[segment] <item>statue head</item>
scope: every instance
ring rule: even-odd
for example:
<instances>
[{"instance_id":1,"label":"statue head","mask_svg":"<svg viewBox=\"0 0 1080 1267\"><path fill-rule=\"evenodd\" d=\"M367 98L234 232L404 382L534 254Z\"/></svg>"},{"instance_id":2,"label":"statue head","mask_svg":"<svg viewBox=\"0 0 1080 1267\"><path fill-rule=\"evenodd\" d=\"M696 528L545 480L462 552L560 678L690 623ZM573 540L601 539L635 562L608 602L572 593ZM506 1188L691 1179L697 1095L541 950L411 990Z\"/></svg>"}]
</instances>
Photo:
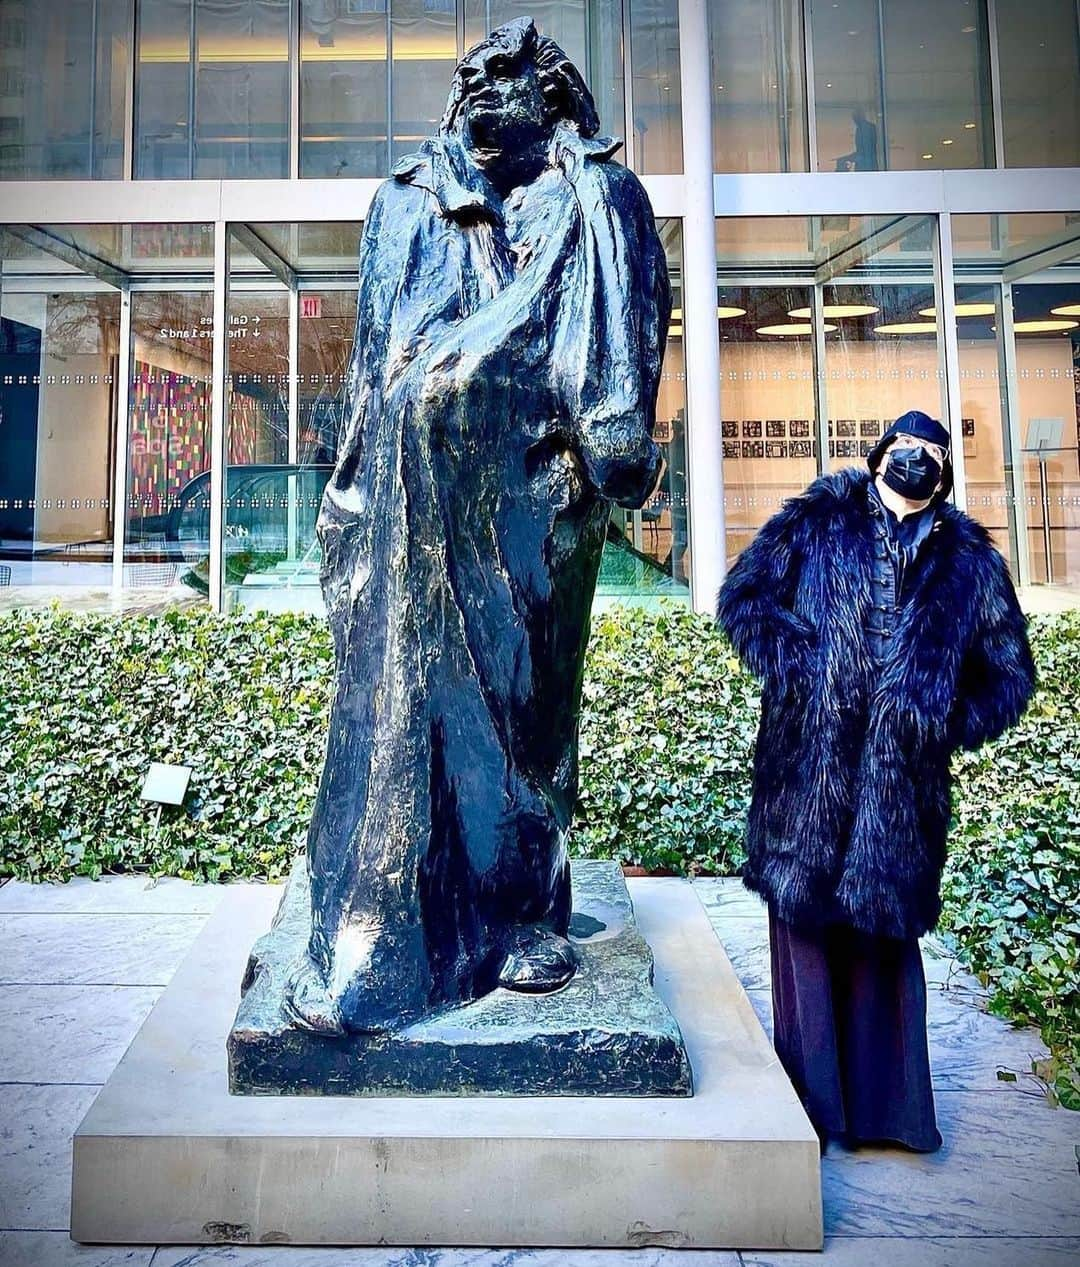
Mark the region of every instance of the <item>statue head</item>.
<instances>
[{"instance_id":1,"label":"statue head","mask_svg":"<svg viewBox=\"0 0 1080 1267\"><path fill-rule=\"evenodd\" d=\"M599 130L599 120L593 98L576 67L554 41L538 33L532 18L521 17L503 24L465 54L456 69L439 133L460 135L469 148L493 154L519 153L547 141L558 124L569 127L589 138Z\"/></svg>"}]
</instances>

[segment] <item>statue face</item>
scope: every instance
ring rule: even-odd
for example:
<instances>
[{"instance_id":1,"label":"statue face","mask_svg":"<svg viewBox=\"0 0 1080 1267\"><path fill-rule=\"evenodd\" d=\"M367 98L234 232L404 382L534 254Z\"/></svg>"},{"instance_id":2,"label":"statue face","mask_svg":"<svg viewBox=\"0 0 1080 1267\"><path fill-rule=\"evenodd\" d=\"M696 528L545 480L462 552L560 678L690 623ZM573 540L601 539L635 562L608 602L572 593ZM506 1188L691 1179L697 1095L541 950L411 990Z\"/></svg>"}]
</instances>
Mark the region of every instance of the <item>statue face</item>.
<instances>
[{"instance_id":1,"label":"statue face","mask_svg":"<svg viewBox=\"0 0 1080 1267\"><path fill-rule=\"evenodd\" d=\"M516 150L528 147L547 138L551 133L555 113L544 95L536 68L531 60L518 61L507 50L496 47L477 57L475 61L463 63L460 72L464 80L467 95L462 107L463 131L467 141L472 147L501 151Z\"/></svg>"}]
</instances>

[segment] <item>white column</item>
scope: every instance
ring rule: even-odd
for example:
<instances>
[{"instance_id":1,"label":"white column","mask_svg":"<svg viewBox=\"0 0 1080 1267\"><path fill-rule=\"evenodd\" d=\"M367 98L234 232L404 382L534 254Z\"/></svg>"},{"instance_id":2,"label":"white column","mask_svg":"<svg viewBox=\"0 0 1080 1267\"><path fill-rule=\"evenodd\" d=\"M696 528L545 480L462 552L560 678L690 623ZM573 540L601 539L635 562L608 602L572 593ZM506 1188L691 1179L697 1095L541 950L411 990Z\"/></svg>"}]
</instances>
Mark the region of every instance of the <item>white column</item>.
<instances>
[{"instance_id":1,"label":"white column","mask_svg":"<svg viewBox=\"0 0 1080 1267\"><path fill-rule=\"evenodd\" d=\"M223 612L224 592L224 556L226 471L226 391L228 328L229 233L227 223L219 221L215 224L214 245L214 270L210 447L209 601L212 611Z\"/></svg>"},{"instance_id":2,"label":"white column","mask_svg":"<svg viewBox=\"0 0 1080 1267\"><path fill-rule=\"evenodd\" d=\"M692 601L697 612L714 611L716 595L725 572L725 545L720 404L720 367L717 319L716 255L712 163L710 63L706 0L679 0L679 27L685 203L682 273L683 342L686 378L689 508Z\"/></svg>"}]
</instances>

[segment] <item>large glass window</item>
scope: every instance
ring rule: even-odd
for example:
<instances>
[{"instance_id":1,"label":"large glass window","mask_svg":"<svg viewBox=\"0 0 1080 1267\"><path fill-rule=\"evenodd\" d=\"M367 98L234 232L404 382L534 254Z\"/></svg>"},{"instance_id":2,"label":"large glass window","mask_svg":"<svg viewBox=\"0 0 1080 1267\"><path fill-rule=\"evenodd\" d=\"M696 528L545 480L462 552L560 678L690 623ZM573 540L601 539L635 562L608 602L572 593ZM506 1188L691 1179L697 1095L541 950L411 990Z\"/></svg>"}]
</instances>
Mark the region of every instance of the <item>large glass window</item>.
<instances>
[{"instance_id":1,"label":"large glass window","mask_svg":"<svg viewBox=\"0 0 1080 1267\"><path fill-rule=\"evenodd\" d=\"M720 172L806 171L807 167L805 115L806 109L799 4L794 0L709 0L714 170Z\"/></svg>"},{"instance_id":2,"label":"large glass window","mask_svg":"<svg viewBox=\"0 0 1080 1267\"><path fill-rule=\"evenodd\" d=\"M969 509L991 529L1017 572L1032 582L1080 587L1080 216L1067 214L1003 215L953 216L953 229L960 370Z\"/></svg>"},{"instance_id":3,"label":"large glass window","mask_svg":"<svg viewBox=\"0 0 1080 1267\"><path fill-rule=\"evenodd\" d=\"M907 170L993 166L993 152L989 105L988 42L980 0L810 0L808 8L811 27L818 166L823 171Z\"/></svg>"},{"instance_id":4,"label":"large glass window","mask_svg":"<svg viewBox=\"0 0 1080 1267\"><path fill-rule=\"evenodd\" d=\"M136 89L136 176L148 178L221 177L285 177L288 169L289 0L139 0L137 84Z\"/></svg>"},{"instance_id":5,"label":"large glass window","mask_svg":"<svg viewBox=\"0 0 1080 1267\"><path fill-rule=\"evenodd\" d=\"M120 306L119 292L47 252L35 242L35 232L16 227L0 233L3 250L4 287L0 309L0 593L12 586L26 596L79 587L107 593L111 580L113 529L112 460L114 450Z\"/></svg>"},{"instance_id":6,"label":"large glass window","mask_svg":"<svg viewBox=\"0 0 1080 1267\"><path fill-rule=\"evenodd\" d=\"M1080 166L1080 13L1074 0L998 0L995 4L1001 88L1001 110L1006 166Z\"/></svg>"},{"instance_id":7,"label":"large glass window","mask_svg":"<svg viewBox=\"0 0 1080 1267\"><path fill-rule=\"evenodd\" d=\"M391 161L416 150L421 142L435 132L444 111L449 85L457 59L456 17L454 0L393 0L391 24L391 117L393 121L393 139Z\"/></svg>"},{"instance_id":8,"label":"large glass window","mask_svg":"<svg viewBox=\"0 0 1080 1267\"><path fill-rule=\"evenodd\" d=\"M646 602L656 597L689 598L690 556L689 527L689 459L686 426L686 394L681 287L682 263L681 221L670 219L656 222L664 246L672 288L673 305L658 394L654 437L661 448L667 465L659 486L649 502L639 511L613 510L596 591L601 600L614 597Z\"/></svg>"},{"instance_id":9,"label":"large glass window","mask_svg":"<svg viewBox=\"0 0 1080 1267\"><path fill-rule=\"evenodd\" d=\"M785 499L798 493L815 477L817 449L811 324L808 316L812 286L811 222L805 217L759 219L719 219L716 226L718 262L717 316L720 342L721 420L727 557L730 564Z\"/></svg>"},{"instance_id":10,"label":"large glass window","mask_svg":"<svg viewBox=\"0 0 1080 1267\"><path fill-rule=\"evenodd\" d=\"M128 58L128 0L5 0L0 7L0 177L15 179L75 178L116 178L121 176Z\"/></svg>"},{"instance_id":11,"label":"large glass window","mask_svg":"<svg viewBox=\"0 0 1080 1267\"><path fill-rule=\"evenodd\" d=\"M301 130L300 171L302 176L378 177L388 170L387 128L388 116L387 28L385 0L365 0L341 7L330 0L301 0Z\"/></svg>"},{"instance_id":12,"label":"large glass window","mask_svg":"<svg viewBox=\"0 0 1080 1267\"><path fill-rule=\"evenodd\" d=\"M682 171L681 83L680 78L678 12L677 0L635 0L630 7L630 32L629 47L633 83L631 121L632 125L631 152L635 171L648 174L677 173Z\"/></svg>"}]
</instances>

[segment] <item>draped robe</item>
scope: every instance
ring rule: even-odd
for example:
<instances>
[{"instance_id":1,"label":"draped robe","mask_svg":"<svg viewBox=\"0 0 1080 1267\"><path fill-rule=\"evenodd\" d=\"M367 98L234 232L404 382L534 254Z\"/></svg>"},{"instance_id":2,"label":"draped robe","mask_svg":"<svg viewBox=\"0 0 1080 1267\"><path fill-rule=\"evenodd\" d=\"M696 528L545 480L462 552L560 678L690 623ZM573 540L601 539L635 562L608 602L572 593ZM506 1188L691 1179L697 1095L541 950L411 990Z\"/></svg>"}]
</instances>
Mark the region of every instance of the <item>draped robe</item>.
<instances>
[{"instance_id":1,"label":"draped robe","mask_svg":"<svg viewBox=\"0 0 1080 1267\"><path fill-rule=\"evenodd\" d=\"M567 836L577 790L577 724L589 614L611 502L638 507L654 485L661 457L651 437L670 299L664 255L644 190L630 171L608 160L616 146L557 129L543 174L502 201L454 135L439 135L398 165L376 194L361 240L357 321L338 462L319 513L324 592L335 642L337 673L326 761L307 843L313 919L308 952L348 1030L383 1030L493 989L513 932L531 925L566 935L570 912Z\"/></svg>"}]
</instances>

